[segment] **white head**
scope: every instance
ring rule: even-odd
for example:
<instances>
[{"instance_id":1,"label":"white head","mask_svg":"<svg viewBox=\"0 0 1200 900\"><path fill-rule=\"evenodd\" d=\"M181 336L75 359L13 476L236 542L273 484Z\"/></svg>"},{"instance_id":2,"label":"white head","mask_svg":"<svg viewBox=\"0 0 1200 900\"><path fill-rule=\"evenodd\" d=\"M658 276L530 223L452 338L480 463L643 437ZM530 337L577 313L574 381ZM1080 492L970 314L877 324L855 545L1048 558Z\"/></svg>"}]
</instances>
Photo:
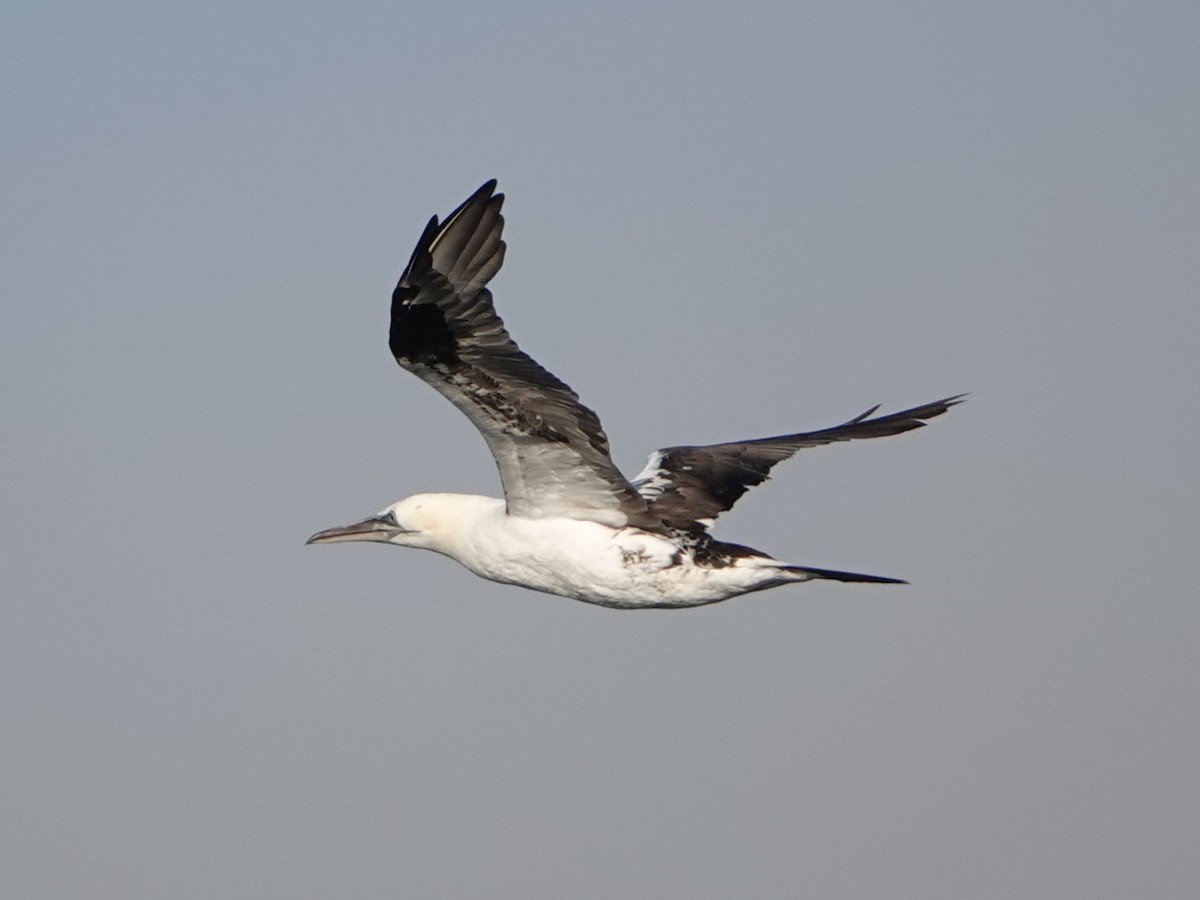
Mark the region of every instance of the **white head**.
<instances>
[{"instance_id":1,"label":"white head","mask_svg":"<svg viewBox=\"0 0 1200 900\"><path fill-rule=\"evenodd\" d=\"M489 507L495 507L496 500L468 495L439 493L413 495L391 505L376 515L357 522L320 531L308 539L307 544L352 541L368 541L388 543L400 546L424 548L446 553L451 551L457 537L470 527L470 522L481 513L481 500Z\"/></svg>"}]
</instances>

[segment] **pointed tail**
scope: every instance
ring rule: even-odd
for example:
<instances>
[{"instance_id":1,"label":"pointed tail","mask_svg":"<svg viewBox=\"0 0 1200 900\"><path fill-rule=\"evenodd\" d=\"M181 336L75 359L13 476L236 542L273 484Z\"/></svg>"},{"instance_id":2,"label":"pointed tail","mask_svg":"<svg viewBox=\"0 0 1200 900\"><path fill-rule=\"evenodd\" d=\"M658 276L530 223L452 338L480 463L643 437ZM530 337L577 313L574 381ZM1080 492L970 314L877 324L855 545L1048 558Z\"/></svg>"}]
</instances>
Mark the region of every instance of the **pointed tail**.
<instances>
[{"instance_id":1,"label":"pointed tail","mask_svg":"<svg viewBox=\"0 0 1200 900\"><path fill-rule=\"evenodd\" d=\"M803 575L811 579L825 579L856 583L909 584L904 580L880 576L801 566L789 565L781 567L785 571Z\"/></svg>"}]
</instances>

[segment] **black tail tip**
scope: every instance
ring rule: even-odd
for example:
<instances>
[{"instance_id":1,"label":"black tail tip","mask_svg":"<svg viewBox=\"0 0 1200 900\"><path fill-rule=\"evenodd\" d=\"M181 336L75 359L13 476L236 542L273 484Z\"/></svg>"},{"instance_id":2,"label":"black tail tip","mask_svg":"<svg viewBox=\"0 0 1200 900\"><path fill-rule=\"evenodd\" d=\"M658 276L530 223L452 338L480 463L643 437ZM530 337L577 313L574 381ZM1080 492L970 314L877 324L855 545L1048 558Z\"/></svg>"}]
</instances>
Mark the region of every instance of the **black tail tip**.
<instances>
[{"instance_id":1,"label":"black tail tip","mask_svg":"<svg viewBox=\"0 0 1200 900\"><path fill-rule=\"evenodd\" d=\"M849 583L902 584L910 584L906 580L874 575L800 566L789 566L787 570L809 575L814 578L839 581Z\"/></svg>"}]
</instances>

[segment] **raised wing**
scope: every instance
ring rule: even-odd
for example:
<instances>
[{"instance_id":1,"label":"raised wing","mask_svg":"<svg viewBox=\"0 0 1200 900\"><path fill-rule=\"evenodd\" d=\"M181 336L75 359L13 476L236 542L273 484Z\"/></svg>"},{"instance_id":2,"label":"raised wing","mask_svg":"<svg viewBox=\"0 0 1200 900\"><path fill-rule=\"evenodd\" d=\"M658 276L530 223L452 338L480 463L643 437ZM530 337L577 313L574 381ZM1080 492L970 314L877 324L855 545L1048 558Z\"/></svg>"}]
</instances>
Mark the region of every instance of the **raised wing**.
<instances>
[{"instance_id":1,"label":"raised wing","mask_svg":"<svg viewBox=\"0 0 1200 900\"><path fill-rule=\"evenodd\" d=\"M961 400L962 394L914 408L871 419L878 406L843 424L818 431L716 445L675 447L654 451L642 472L633 479L634 486L649 504L651 512L670 527L692 531L703 530L722 512L730 509L748 489L763 482L774 465L789 458L800 449L840 441L887 436L922 427L928 419L941 415Z\"/></svg>"},{"instance_id":2,"label":"raised wing","mask_svg":"<svg viewBox=\"0 0 1200 900\"><path fill-rule=\"evenodd\" d=\"M564 516L618 526L627 524L662 529L645 502L611 462L607 438L595 413L580 403L578 395L516 346L494 309L487 283L501 267L506 245L501 239L503 194L495 194L496 181L487 182L441 223L435 215L427 225L393 294L389 346L398 363L431 385L464 412L483 435L498 466L509 514L530 517Z\"/></svg>"}]
</instances>

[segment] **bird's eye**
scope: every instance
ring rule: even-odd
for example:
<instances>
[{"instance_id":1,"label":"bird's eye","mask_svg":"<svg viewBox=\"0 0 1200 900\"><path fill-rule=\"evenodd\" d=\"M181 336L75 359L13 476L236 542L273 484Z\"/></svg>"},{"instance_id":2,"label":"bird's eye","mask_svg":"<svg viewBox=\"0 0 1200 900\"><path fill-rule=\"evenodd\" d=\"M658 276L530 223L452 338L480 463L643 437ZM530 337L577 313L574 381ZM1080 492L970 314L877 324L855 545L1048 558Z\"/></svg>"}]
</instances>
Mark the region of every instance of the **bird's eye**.
<instances>
[{"instance_id":1,"label":"bird's eye","mask_svg":"<svg viewBox=\"0 0 1200 900\"><path fill-rule=\"evenodd\" d=\"M380 520L385 523L392 526L399 527L399 523L393 510L390 510L378 517Z\"/></svg>"}]
</instances>

